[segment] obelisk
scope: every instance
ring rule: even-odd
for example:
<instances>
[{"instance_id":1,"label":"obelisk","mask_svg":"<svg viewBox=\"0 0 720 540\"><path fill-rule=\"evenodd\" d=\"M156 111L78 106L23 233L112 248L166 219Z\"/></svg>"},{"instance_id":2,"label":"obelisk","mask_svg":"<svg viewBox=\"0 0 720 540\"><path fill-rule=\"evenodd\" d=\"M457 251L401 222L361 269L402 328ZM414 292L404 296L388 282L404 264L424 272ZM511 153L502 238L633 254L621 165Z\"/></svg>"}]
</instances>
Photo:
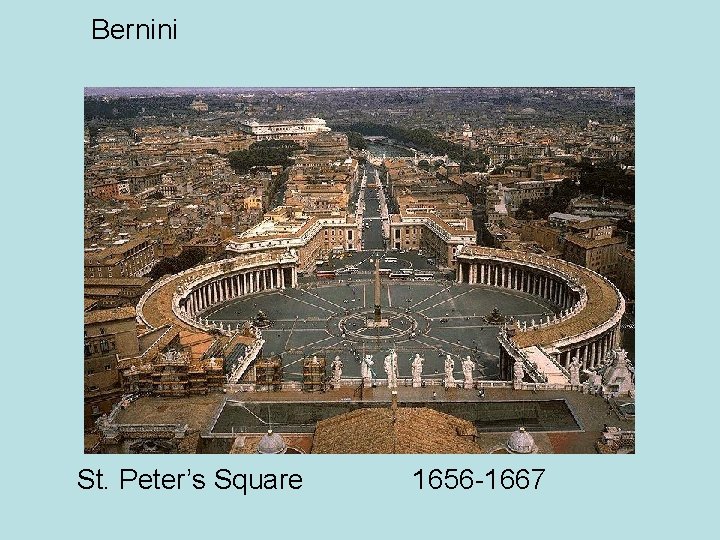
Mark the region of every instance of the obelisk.
<instances>
[{"instance_id":1,"label":"obelisk","mask_svg":"<svg viewBox=\"0 0 720 540\"><path fill-rule=\"evenodd\" d=\"M374 299L374 321L376 325L380 324L382 319L381 314L381 307L380 303L381 299L381 292L380 269L380 262L379 258L376 258L375 263L375 276Z\"/></svg>"}]
</instances>

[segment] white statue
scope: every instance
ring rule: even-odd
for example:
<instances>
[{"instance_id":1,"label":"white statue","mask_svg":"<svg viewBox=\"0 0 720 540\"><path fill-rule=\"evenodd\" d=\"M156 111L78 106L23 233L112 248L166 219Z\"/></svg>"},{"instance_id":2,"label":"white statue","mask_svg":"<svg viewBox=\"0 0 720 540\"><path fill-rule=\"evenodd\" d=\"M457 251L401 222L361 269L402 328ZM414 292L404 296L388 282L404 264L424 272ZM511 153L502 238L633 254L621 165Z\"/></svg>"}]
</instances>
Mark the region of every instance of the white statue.
<instances>
[{"instance_id":1,"label":"white statue","mask_svg":"<svg viewBox=\"0 0 720 540\"><path fill-rule=\"evenodd\" d=\"M624 349L619 348L610 350L607 356L608 362L601 371L602 379L603 394L615 395L634 395L635 391L634 382L634 373L628 360L627 353Z\"/></svg>"},{"instance_id":2,"label":"white statue","mask_svg":"<svg viewBox=\"0 0 720 540\"><path fill-rule=\"evenodd\" d=\"M397 359L397 355L394 349L390 349L389 354L385 358L384 365L385 371L387 375L388 388L397 388L398 372Z\"/></svg>"},{"instance_id":3,"label":"white statue","mask_svg":"<svg viewBox=\"0 0 720 540\"><path fill-rule=\"evenodd\" d=\"M343 364L339 356L336 356L331 364L332 372L331 384L333 388L337 388L339 386L342 374L342 370Z\"/></svg>"},{"instance_id":4,"label":"white statue","mask_svg":"<svg viewBox=\"0 0 720 540\"><path fill-rule=\"evenodd\" d=\"M580 362L577 357L573 357L572 361L569 365L570 384L574 386L580 385Z\"/></svg>"},{"instance_id":5,"label":"white statue","mask_svg":"<svg viewBox=\"0 0 720 540\"><path fill-rule=\"evenodd\" d=\"M412 371L412 387L421 387L422 385L421 377L422 373L424 358L417 353L411 363Z\"/></svg>"},{"instance_id":6,"label":"white statue","mask_svg":"<svg viewBox=\"0 0 720 540\"><path fill-rule=\"evenodd\" d=\"M472 388L473 384L473 371L475 368L475 363L472 361L470 356L466 356L462 363L462 368L464 376L464 388Z\"/></svg>"},{"instance_id":7,"label":"white statue","mask_svg":"<svg viewBox=\"0 0 720 540\"><path fill-rule=\"evenodd\" d=\"M364 382L369 385L372 384L372 371L370 367L374 364L372 359L372 355L366 354L364 358L361 363L361 376Z\"/></svg>"},{"instance_id":8,"label":"white statue","mask_svg":"<svg viewBox=\"0 0 720 540\"><path fill-rule=\"evenodd\" d=\"M448 353L445 360L445 371L444 384L445 388L455 387L456 383L453 373L454 369L454 361Z\"/></svg>"},{"instance_id":9,"label":"white statue","mask_svg":"<svg viewBox=\"0 0 720 540\"><path fill-rule=\"evenodd\" d=\"M513 369L513 388L517 389L521 388L523 378L525 374L523 364L519 359L514 362Z\"/></svg>"}]
</instances>

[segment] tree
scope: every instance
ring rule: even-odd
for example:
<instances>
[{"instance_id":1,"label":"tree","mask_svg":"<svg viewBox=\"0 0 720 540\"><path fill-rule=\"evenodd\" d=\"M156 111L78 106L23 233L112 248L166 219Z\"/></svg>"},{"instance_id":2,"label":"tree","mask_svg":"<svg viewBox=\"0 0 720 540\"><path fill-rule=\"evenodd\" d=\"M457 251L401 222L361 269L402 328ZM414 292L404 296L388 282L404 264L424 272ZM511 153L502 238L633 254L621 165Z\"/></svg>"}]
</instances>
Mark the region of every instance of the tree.
<instances>
[{"instance_id":1,"label":"tree","mask_svg":"<svg viewBox=\"0 0 720 540\"><path fill-rule=\"evenodd\" d=\"M205 256L203 250L199 248L193 248L192 247L183 250L177 257L168 257L164 258L157 263L148 274L151 279L155 280L167 274L175 274L192 267L203 261Z\"/></svg>"},{"instance_id":2,"label":"tree","mask_svg":"<svg viewBox=\"0 0 720 540\"><path fill-rule=\"evenodd\" d=\"M361 134L353 131L346 132L348 139L348 143L350 147L362 150L367 148L367 143L364 138Z\"/></svg>"},{"instance_id":3,"label":"tree","mask_svg":"<svg viewBox=\"0 0 720 540\"><path fill-rule=\"evenodd\" d=\"M301 146L291 141L280 141L270 140L268 141L259 141L251 145L248 150L233 151L228 154L229 163L232 168L240 174L246 174L251 168L264 166L279 165L285 167L289 166L291 162L288 157L301 148Z\"/></svg>"}]
</instances>

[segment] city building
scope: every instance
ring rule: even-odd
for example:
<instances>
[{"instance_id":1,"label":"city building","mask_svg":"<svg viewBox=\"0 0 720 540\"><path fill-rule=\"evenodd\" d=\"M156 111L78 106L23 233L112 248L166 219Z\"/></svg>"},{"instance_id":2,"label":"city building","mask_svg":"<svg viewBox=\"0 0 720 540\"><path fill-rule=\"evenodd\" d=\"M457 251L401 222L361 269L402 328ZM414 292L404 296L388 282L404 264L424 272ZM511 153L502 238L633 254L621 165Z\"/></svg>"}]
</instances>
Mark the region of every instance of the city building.
<instances>
[{"instance_id":1,"label":"city building","mask_svg":"<svg viewBox=\"0 0 720 540\"><path fill-rule=\"evenodd\" d=\"M564 235L563 257L569 261L587 268L609 277L614 277L619 254L625 249L626 241L624 237L614 236L615 227L613 223L607 220L592 219L588 221L569 223L570 234Z\"/></svg>"},{"instance_id":2,"label":"city building","mask_svg":"<svg viewBox=\"0 0 720 540\"><path fill-rule=\"evenodd\" d=\"M301 271L308 271L313 268L316 260L326 257L333 253L340 253L348 251L356 251L360 249L360 231L354 216L348 216L343 213L310 216L297 207L282 206L267 214L265 220L244 232L231 238L226 247L229 253L242 254L266 252L273 253L282 253L292 249L296 251L299 259L299 267Z\"/></svg>"},{"instance_id":3,"label":"city building","mask_svg":"<svg viewBox=\"0 0 720 540\"><path fill-rule=\"evenodd\" d=\"M95 249L86 252L85 259L85 278L106 278L139 277L149 272L161 257L162 243L159 238L148 237L144 235L139 235L132 239L116 241L111 247Z\"/></svg>"},{"instance_id":4,"label":"city building","mask_svg":"<svg viewBox=\"0 0 720 540\"><path fill-rule=\"evenodd\" d=\"M325 120L318 118L304 118L306 119L294 120L258 122L257 120L252 120L241 123L239 127L241 132L251 135L256 141L269 140L290 140L302 144L307 144L308 139L317 134L330 131L326 124Z\"/></svg>"},{"instance_id":5,"label":"city building","mask_svg":"<svg viewBox=\"0 0 720 540\"><path fill-rule=\"evenodd\" d=\"M98 309L84 313L84 382L85 404L85 427L92 426L95 420L103 414L108 413L119 399L122 393L119 374L118 363L121 359L136 358L140 353L136 326L135 307L122 307L113 309Z\"/></svg>"},{"instance_id":6,"label":"city building","mask_svg":"<svg viewBox=\"0 0 720 540\"><path fill-rule=\"evenodd\" d=\"M197 98L193 100L189 107L191 109L197 112L207 112L209 108L207 103L203 102L202 99Z\"/></svg>"}]
</instances>

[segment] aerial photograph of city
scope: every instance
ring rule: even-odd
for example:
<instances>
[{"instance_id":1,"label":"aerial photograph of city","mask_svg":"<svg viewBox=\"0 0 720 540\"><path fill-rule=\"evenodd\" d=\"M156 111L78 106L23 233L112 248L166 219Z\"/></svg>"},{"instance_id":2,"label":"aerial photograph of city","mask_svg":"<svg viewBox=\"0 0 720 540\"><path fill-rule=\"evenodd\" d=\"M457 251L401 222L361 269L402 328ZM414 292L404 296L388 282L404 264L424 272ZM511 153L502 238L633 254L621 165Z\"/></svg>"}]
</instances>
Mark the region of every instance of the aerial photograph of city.
<instances>
[{"instance_id":1,"label":"aerial photograph of city","mask_svg":"<svg viewBox=\"0 0 720 540\"><path fill-rule=\"evenodd\" d=\"M635 89L578 87L372 88L86 88L84 99L84 452L106 454L635 454Z\"/></svg>"}]
</instances>

